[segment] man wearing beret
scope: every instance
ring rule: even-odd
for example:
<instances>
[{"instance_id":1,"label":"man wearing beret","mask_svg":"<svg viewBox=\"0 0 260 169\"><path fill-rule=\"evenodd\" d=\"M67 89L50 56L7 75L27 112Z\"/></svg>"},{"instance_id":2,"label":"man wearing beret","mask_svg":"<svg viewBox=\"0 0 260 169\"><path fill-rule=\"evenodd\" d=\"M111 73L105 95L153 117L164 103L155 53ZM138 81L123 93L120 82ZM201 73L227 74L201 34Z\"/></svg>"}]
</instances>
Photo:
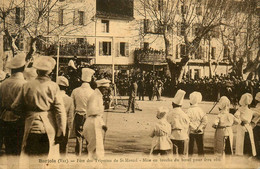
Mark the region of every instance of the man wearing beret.
<instances>
[{"instance_id":1,"label":"man wearing beret","mask_svg":"<svg viewBox=\"0 0 260 169\"><path fill-rule=\"evenodd\" d=\"M26 83L17 97L15 101L11 106L17 113L21 113L25 118L25 129L23 141L22 146L22 153L30 156L39 155L47 155L50 157L56 157L59 153L59 146L58 141L64 136L66 127L66 114L62 98L59 93L59 86L55 82L51 81L49 75L55 67L56 61L52 58L48 56L40 56L33 61L33 67L37 69L38 74L37 78ZM22 112L18 112L22 110Z\"/></svg>"},{"instance_id":2,"label":"man wearing beret","mask_svg":"<svg viewBox=\"0 0 260 169\"><path fill-rule=\"evenodd\" d=\"M7 79L1 84L0 89L0 112L1 110L0 118L3 125L2 126L2 131L1 131L4 136L4 142L5 146L6 154L11 155L19 155L21 151L21 147L23 135L24 124L22 119L11 110L11 106L19 92L21 91L22 87L26 82L24 79L23 73L25 65L25 55L24 53L20 53L17 55L8 62L7 63L6 67L10 69L11 69L11 77Z\"/></svg>"},{"instance_id":3,"label":"man wearing beret","mask_svg":"<svg viewBox=\"0 0 260 169\"><path fill-rule=\"evenodd\" d=\"M76 145L75 149L76 155L81 155L82 151L83 143L83 134L82 136L83 125L86 119L87 107L87 103L90 97L94 91L91 87L90 84L92 77L95 71L89 68L83 68L82 71L82 75L81 79L83 83L82 84L81 86L73 90L73 91L71 95L72 98L74 103L75 111L74 124L76 136Z\"/></svg>"}]
</instances>

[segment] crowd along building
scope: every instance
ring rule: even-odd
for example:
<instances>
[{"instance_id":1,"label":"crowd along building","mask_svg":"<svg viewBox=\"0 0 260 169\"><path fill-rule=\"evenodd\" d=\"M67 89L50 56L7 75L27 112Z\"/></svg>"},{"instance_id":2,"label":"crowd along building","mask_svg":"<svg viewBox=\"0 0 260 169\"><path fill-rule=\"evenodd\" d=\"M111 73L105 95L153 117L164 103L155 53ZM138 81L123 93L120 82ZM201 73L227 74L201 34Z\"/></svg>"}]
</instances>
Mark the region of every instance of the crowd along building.
<instances>
[{"instance_id":1,"label":"crowd along building","mask_svg":"<svg viewBox=\"0 0 260 169\"><path fill-rule=\"evenodd\" d=\"M59 0L54 4L50 3L45 19L38 27L42 27L37 35L36 49L38 54L57 57L59 51L60 64L65 67L69 60L76 55L83 63L96 65L104 71L111 72L114 68L115 72L120 70L125 72L138 71L150 71L150 70L167 72L167 63L165 57L165 46L163 34L152 17L148 15L143 15L140 9L144 8L142 0ZM191 78L203 77L212 74L226 74L230 71L231 65L228 60L231 49L224 47L219 27L215 27L210 36L205 37L201 41L197 51L190 55L190 60L184 73ZM176 19L175 25L169 31L171 38L169 54L176 62L180 62L182 57L185 56L187 46L184 41L183 32L187 29L181 24L181 17L183 13L190 12L191 5L195 6L195 11L193 15L201 16L206 8L202 5L198 5L202 1L195 0L191 0L193 3L181 4L176 5L176 17L180 19ZM21 0L13 11L14 15L10 19L19 27L29 14L28 10L33 10L33 6L28 7L28 1ZM22 30L15 42L19 49L28 52L31 41L27 31ZM2 67L10 54L10 43L6 37L5 32L2 31L0 40L3 42L1 48L0 53L2 57ZM153 8L154 11L162 10L165 4L164 0L152 0ZM196 27L196 20L191 24L187 34L188 38L195 37L198 31ZM9 29L11 33L16 33L15 30ZM2 22L1 27L4 27Z\"/></svg>"}]
</instances>

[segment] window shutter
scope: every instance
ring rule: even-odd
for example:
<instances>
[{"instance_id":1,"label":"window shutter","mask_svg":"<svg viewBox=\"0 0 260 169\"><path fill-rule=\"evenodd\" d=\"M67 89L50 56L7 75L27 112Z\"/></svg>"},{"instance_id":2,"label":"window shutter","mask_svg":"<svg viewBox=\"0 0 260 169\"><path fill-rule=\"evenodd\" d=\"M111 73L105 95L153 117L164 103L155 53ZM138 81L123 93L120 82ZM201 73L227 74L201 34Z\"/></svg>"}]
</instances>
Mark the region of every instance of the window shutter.
<instances>
[{"instance_id":1,"label":"window shutter","mask_svg":"<svg viewBox=\"0 0 260 169\"><path fill-rule=\"evenodd\" d=\"M87 20L85 19L87 19L85 10L83 13L83 25L86 25L87 24Z\"/></svg>"},{"instance_id":2,"label":"window shutter","mask_svg":"<svg viewBox=\"0 0 260 169\"><path fill-rule=\"evenodd\" d=\"M179 48L178 50L179 46L180 45L176 45L176 57L174 58L178 59L179 57Z\"/></svg>"},{"instance_id":3,"label":"window shutter","mask_svg":"<svg viewBox=\"0 0 260 169\"><path fill-rule=\"evenodd\" d=\"M76 11L74 9L73 14L73 25L76 25Z\"/></svg>"},{"instance_id":4,"label":"window shutter","mask_svg":"<svg viewBox=\"0 0 260 169\"><path fill-rule=\"evenodd\" d=\"M195 36L195 24L192 24L192 36Z\"/></svg>"},{"instance_id":5,"label":"window shutter","mask_svg":"<svg viewBox=\"0 0 260 169\"><path fill-rule=\"evenodd\" d=\"M64 23L62 22L64 22L63 18L64 12L63 14L63 9L59 9L58 15L58 19L59 25L63 25Z\"/></svg>"},{"instance_id":6,"label":"window shutter","mask_svg":"<svg viewBox=\"0 0 260 169\"><path fill-rule=\"evenodd\" d=\"M101 42L99 42L99 55L102 56L103 54L103 43Z\"/></svg>"},{"instance_id":7,"label":"window shutter","mask_svg":"<svg viewBox=\"0 0 260 169\"><path fill-rule=\"evenodd\" d=\"M201 47L201 59L204 59L205 55L205 53L204 55L205 51L204 47Z\"/></svg>"},{"instance_id":8,"label":"window shutter","mask_svg":"<svg viewBox=\"0 0 260 169\"><path fill-rule=\"evenodd\" d=\"M177 35L180 36L181 34L181 25L178 21L177 26Z\"/></svg>"},{"instance_id":9,"label":"window shutter","mask_svg":"<svg viewBox=\"0 0 260 169\"><path fill-rule=\"evenodd\" d=\"M129 51L130 53L129 47L129 43L127 41L125 44L125 51L126 57L129 57Z\"/></svg>"},{"instance_id":10,"label":"window shutter","mask_svg":"<svg viewBox=\"0 0 260 169\"><path fill-rule=\"evenodd\" d=\"M116 56L119 57L120 55L120 42L118 42L117 45L117 51Z\"/></svg>"},{"instance_id":11,"label":"window shutter","mask_svg":"<svg viewBox=\"0 0 260 169\"><path fill-rule=\"evenodd\" d=\"M74 18L73 16L74 20L74 25L79 25L79 10L74 10Z\"/></svg>"}]
</instances>

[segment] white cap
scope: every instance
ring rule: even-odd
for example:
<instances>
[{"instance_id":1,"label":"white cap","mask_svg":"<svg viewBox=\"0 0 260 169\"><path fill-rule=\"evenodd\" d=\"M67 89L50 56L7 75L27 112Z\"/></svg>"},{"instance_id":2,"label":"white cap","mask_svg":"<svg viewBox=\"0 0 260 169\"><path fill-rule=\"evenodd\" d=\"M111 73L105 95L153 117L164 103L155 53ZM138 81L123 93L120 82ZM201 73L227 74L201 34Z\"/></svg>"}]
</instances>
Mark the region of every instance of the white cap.
<instances>
[{"instance_id":1,"label":"white cap","mask_svg":"<svg viewBox=\"0 0 260 169\"><path fill-rule=\"evenodd\" d=\"M35 68L31 67L32 68L25 68L24 72L23 73L26 80L32 80L36 78L37 77L37 73Z\"/></svg>"},{"instance_id":2,"label":"white cap","mask_svg":"<svg viewBox=\"0 0 260 169\"><path fill-rule=\"evenodd\" d=\"M0 81L4 80L6 77L6 72L5 72L1 70L0 71Z\"/></svg>"},{"instance_id":3,"label":"white cap","mask_svg":"<svg viewBox=\"0 0 260 169\"><path fill-rule=\"evenodd\" d=\"M83 67L82 72L81 80L86 82L90 82L92 78L92 77L95 72L93 69L88 68L84 68Z\"/></svg>"},{"instance_id":4,"label":"white cap","mask_svg":"<svg viewBox=\"0 0 260 169\"><path fill-rule=\"evenodd\" d=\"M12 58L11 60L6 63L6 68L13 69L15 69L23 67L26 63L25 59L26 57L25 53L21 52L19 53Z\"/></svg>"},{"instance_id":5,"label":"white cap","mask_svg":"<svg viewBox=\"0 0 260 169\"><path fill-rule=\"evenodd\" d=\"M252 102L253 98L251 94L250 93L246 93L242 95L240 99L239 104L242 106L250 105Z\"/></svg>"},{"instance_id":6,"label":"white cap","mask_svg":"<svg viewBox=\"0 0 260 169\"><path fill-rule=\"evenodd\" d=\"M48 71L53 70L56 64L55 58L54 60L52 57L48 56L40 56L36 58L33 63L33 67L39 70L43 70Z\"/></svg>"},{"instance_id":7,"label":"white cap","mask_svg":"<svg viewBox=\"0 0 260 169\"><path fill-rule=\"evenodd\" d=\"M186 92L180 89L179 89L175 95L173 99L173 103L177 105L182 105L183 103L184 97L186 93Z\"/></svg>"},{"instance_id":8,"label":"white cap","mask_svg":"<svg viewBox=\"0 0 260 169\"><path fill-rule=\"evenodd\" d=\"M165 107L159 107L157 111L157 113L156 117L159 119L164 118L162 117L166 117L165 116L169 111L169 109Z\"/></svg>"},{"instance_id":9,"label":"white cap","mask_svg":"<svg viewBox=\"0 0 260 169\"><path fill-rule=\"evenodd\" d=\"M255 100L260 101L260 92L258 92L255 97Z\"/></svg>"},{"instance_id":10,"label":"white cap","mask_svg":"<svg viewBox=\"0 0 260 169\"><path fill-rule=\"evenodd\" d=\"M226 96L222 96L219 101L218 103L218 107L222 110L224 109L228 109L230 106L230 101Z\"/></svg>"},{"instance_id":11,"label":"white cap","mask_svg":"<svg viewBox=\"0 0 260 169\"><path fill-rule=\"evenodd\" d=\"M68 87L69 86L69 82L67 78L63 76L58 76L57 83L58 85Z\"/></svg>"},{"instance_id":12,"label":"white cap","mask_svg":"<svg viewBox=\"0 0 260 169\"><path fill-rule=\"evenodd\" d=\"M191 104L194 105L200 103L202 100L202 96L200 92L198 92L194 91L196 92L192 92L189 97L190 101Z\"/></svg>"},{"instance_id":13,"label":"white cap","mask_svg":"<svg viewBox=\"0 0 260 169\"><path fill-rule=\"evenodd\" d=\"M101 87L101 86L105 87L109 87L109 83L112 81L105 79L100 79L102 80L98 80L96 81L97 87Z\"/></svg>"}]
</instances>

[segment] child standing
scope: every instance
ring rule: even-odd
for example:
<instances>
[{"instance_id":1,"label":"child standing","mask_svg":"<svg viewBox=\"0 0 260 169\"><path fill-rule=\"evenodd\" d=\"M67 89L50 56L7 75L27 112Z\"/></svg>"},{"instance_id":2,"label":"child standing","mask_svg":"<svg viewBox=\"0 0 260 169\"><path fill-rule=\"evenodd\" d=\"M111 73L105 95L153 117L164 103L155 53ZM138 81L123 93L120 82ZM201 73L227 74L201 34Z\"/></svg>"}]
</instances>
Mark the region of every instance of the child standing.
<instances>
[{"instance_id":1,"label":"child standing","mask_svg":"<svg viewBox=\"0 0 260 169\"><path fill-rule=\"evenodd\" d=\"M233 134L232 125L238 122L238 119L235 118L234 115L230 114L229 111L230 105L230 101L226 96L222 96L219 101L218 106L220 111L212 127L216 129L215 133L214 146L214 153L217 154L223 155L224 153L227 154L233 154L232 146L233 140Z\"/></svg>"},{"instance_id":2,"label":"child standing","mask_svg":"<svg viewBox=\"0 0 260 169\"><path fill-rule=\"evenodd\" d=\"M158 122L156 123L150 136L153 137L151 152L151 154L156 155L160 154L161 155L166 155L170 154L172 146L172 143L170 139L171 131L171 125L167 122L166 118L167 114L169 111L167 108L163 107L159 107L157 113L156 117L158 118Z\"/></svg>"}]
</instances>

